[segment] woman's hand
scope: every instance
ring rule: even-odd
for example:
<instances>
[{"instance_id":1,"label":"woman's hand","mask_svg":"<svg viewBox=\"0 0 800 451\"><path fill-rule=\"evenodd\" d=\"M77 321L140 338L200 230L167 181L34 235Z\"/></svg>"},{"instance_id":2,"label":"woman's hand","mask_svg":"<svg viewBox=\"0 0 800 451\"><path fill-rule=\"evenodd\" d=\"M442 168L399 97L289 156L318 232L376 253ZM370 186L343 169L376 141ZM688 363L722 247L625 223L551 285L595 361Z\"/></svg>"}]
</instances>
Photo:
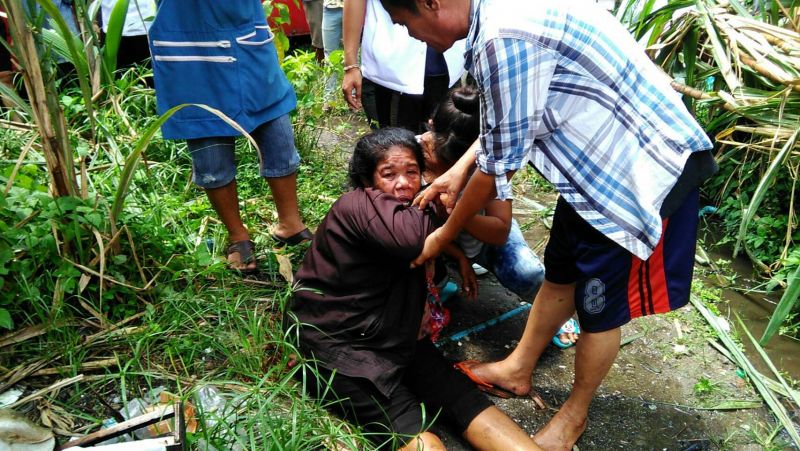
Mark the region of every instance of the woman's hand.
<instances>
[{"instance_id":1,"label":"woman's hand","mask_svg":"<svg viewBox=\"0 0 800 451\"><path fill-rule=\"evenodd\" d=\"M361 101L362 83L362 75L360 69L354 68L344 73L342 85L342 91L345 99L352 110L360 110L362 107Z\"/></svg>"},{"instance_id":2,"label":"woman's hand","mask_svg":"<svg viewBox=\"0 0 800 451\"><path fill-rule=\"evenodd\" d=\"M473 300L477 299L478 289L477 275L476 275L471 263L467 258L459 259L459 270L462 281L462 291L467 299Z\"/></svg>"}]
</instances>

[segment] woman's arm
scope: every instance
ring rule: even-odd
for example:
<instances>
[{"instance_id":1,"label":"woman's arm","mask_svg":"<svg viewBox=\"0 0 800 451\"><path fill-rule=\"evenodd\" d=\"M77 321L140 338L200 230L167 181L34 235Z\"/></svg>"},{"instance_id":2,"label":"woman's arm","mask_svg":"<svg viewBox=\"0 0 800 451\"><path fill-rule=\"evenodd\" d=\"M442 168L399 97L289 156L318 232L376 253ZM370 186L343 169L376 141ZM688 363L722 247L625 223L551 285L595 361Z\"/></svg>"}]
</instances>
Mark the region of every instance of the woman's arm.
<instances>
[{"instance_id":1,"label":"woman's arm","mask_svg":"<svg viewBox=\"0 0 800 451\"><path fill-rule=\"evenodd\" d=\"M364 243L381 253L401 261L411 261L422 249L425 238L435 229L434 213L429 209L421 210L416 207L408 206L394 197L372 188L366 188L365 192L362 217L365 221L362 231Z\"/></svg>"},{"instance_id":2,"label":"woman's arm","mask_svg":"<svg viewBox=\"0 0 800 451\"><path fill-rule=\"evenodd\" d=\"M503 245L507 240L511 225L512 213L512 204L511 200L506 200L502 201L496 199L489 202L486 207L484 216L479 214L473 217L464 226L465 231L480 241L491 245L498 246Z\"/></svg>"},{"instance_id":3,"label":"woman's arm","mask_svg":"<svg viewBox=\"0 0 800 451\"><path fill-rule=\"evenodd\" d=\"M366 0L344 0L342 30L343 34L344 67L348 68L344 73L342 85L342 90L345 100L352 109L357 110L361 108L362 75L359 66L359 52L366 11Z\"/></svg>"}]
</instances>

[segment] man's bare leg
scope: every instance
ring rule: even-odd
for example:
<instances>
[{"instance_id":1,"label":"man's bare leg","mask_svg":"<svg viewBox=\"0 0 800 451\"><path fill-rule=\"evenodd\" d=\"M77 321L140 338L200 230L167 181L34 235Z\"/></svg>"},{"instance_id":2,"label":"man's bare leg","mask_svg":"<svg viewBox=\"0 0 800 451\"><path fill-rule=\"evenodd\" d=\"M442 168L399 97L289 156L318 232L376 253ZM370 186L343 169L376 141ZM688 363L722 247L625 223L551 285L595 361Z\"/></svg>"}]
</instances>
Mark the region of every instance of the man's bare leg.
<instances>
[{"instance_id":1,"label":"man's bare leg","mask_svg":"<svg viewBox=\"0 0 800 451\"><path fill-rule=\"evenodd\" d=\"M563 323L575 313L574 296L575 284L556 284L545 280L533 303L522 338L512 353L502 361L476 365L470 368L476 376L485 381L499 386L520 395L525 395L531 391L531 377L540 356L551 340L553 336Z\"/></svg>"},{"instance_id":2,"label":"man's bare leg","mask_svg":"<svg viewBox=\"0 0 800 451\"><path fill-rule=\"evenodd\" d=\"M206 189L206 193L213 208L227 229L229 237L229 242L232 243L250 239L249 234L242 221L239 210L237 184L235 179L228 184L218 188ZM228 256L228 262L232 268L239 269L247 269L256 268L255 260L247 264L242 264L242 258L237 251Z\"/></svg>"},{"instance_id":3,"label":"man's bare leg","mask_svg":"<svg viewBox=\"0 0 800 451\"><path fill-rule=\"evenodd\" d=\"M514 421L496 407L492 406L483 411L471 421L463 435L466 440L477 450L506 450L510 451L535 450L541 449Z\"/></svg>"},{"instance_id":4,"label":"man's bare leg","mask_svg":"<svg viewBox=\"0 0 800 451\"><path fill-rule=\"evenodd\" d=\"M273 177L267 178L273 197L278 215L278 223L272 232L279 237L288 238L306 228L300 215L298 204L296 188L296 172L289 175L281 177Z\"/></svg>"},{"instance_id":5,"label":"man's bare leg","mask_svg":"<svg viewBox=\"0 0 800 451\"><path fill-rule=\"evenodd\" d=\"M620 327L608 331L597 333L583 332L581 339L577 344L575 367L575 379L570 396L553 418L534 437L535 441L545 450L570 450L586 428L589 406L597 389L609 371L618 353L620 341Z\"/></svg>"}]
</instances>

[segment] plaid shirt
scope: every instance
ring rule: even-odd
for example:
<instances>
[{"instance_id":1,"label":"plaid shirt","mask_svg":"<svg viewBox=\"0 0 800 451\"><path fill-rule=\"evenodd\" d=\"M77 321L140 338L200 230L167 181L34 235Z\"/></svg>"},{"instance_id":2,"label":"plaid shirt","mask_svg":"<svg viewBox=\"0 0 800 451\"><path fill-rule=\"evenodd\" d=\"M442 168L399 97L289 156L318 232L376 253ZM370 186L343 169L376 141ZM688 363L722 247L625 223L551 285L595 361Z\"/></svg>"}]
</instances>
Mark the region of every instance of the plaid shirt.
<instances>
[{"instance_id":1,"label":"plaid shirt","mask_svg":"<svg viewBox=\"0 0 800 451\"><path fill-rule=\"evenodd\" d=\"M672 90L665 74L651 62L627 31L607 12L588 2L568 2L561 0L474 0L466 51L466 68L477 80L481 98L481 148L477 154L477 164L484 173L495 175L498 198L511 198L511 188L504 173L521 168L528 160L554 185L569 204L593 227L640 258L647 259L659 240L663 225L658 211L664 199L675 183L691 153L712 148L711 142L684 106L679 95Z\"/></svg>"}]
</instances>

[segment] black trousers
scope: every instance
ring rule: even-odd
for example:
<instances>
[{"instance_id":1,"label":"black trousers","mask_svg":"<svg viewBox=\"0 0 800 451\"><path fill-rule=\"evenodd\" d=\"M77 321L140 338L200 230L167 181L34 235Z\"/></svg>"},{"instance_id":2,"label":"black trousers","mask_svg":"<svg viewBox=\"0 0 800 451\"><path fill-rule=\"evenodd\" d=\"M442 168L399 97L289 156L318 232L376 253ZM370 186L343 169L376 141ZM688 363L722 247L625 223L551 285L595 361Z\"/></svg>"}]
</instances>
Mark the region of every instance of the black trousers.
<instances>
[{"instance_id":1,"label":"black trousers","mask_svg":"<svg viewBox=\"0 0 800 451\"><path fill-rule=\"evenodd\" d=\"M382 86L364 78L362 85L362 105L372 128L393 127L402 127L417 133L421 133L427 130L425 126L434 108L446 95L448 91L449 75L443 75L429 76L425 78L423 95L404 94Z\"/></svg>"},{"instance_id":2,"label":"black trousers","mask_svg":"<svg viewBox=\"0 0 800 451\"><path fill-rule=\"evenodd\" d=\"M395 449L403 443L429 428L434 421L446 420L460 433L466 430L475 417L493 404L464 374L454 369L452 363L445 359L427 337L417 342L415 358L405 370L401 383L388 397L381 393L369 379L347 376L319 366L313 371L308 366L294 375L302 382L310 396L323 400L328 407L340 416L361 426L367 431L371 440L380 448Z\"/></svg>"}]
</instances>

